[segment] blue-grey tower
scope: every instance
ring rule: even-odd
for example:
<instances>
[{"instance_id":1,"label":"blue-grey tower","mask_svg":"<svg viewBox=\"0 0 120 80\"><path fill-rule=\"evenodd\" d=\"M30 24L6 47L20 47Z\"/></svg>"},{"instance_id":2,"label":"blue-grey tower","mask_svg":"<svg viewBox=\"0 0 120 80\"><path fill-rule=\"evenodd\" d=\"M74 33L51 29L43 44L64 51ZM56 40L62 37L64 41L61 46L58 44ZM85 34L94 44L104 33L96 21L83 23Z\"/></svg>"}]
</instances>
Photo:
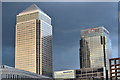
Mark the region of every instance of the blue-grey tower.
<instances>
[{"instance_id":1,"label":"blue-grey tower","mask_svg":"<svg viewBox=\"0 0 120 80\"><path fill-rule=\"evenodd\" d=\"M109 70L109 59L110 59L112 55L111 42L110 38L109 37L109 31L103 27L96 27L98 28L93 28L82 30L81 31L80 49L80 67L83 68L101 68L101 67L106 70L103 71ZM106 78L106 73L104 73L104 77Z\"/></svg>"}]
</instances>

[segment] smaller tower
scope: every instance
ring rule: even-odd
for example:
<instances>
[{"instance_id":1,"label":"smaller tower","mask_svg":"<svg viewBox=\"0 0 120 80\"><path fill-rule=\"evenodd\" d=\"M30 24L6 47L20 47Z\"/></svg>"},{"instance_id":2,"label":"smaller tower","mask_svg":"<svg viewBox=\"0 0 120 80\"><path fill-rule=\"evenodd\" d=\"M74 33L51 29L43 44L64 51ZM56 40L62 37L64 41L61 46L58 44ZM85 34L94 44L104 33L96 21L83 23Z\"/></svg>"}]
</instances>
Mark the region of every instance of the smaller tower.
<instances>
[{"instance_id":1,"label":"smaller tower","mask_svg":"<svg viewBox=\"0 0 120 80\"><path fill-rule=\"evenodd\" d=\"M101 68L101 67L105 69L104 71L106 71L107 74L107 71L106 70L109 70L109 60L111 57L112 56L111 41L109 37L109 32L103 27L96 27L98 28L93 28L82 30L81 31L80 49L80 67L83 68ZM104 75L104 77L108 77L106 76Z\"/></svg>"}]
</instances>

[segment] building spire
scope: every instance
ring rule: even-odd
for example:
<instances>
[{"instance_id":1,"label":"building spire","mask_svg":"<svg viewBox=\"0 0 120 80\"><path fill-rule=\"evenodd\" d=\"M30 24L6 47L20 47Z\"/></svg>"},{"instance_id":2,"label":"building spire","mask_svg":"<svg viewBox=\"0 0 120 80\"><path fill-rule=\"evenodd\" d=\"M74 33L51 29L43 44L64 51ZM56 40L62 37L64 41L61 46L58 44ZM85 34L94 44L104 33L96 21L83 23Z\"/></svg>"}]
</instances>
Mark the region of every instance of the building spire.
<instances>
[{"instance_id":1,"label":"building spire","mask_svg":"<svg viewBox=\"0 0 120 80\"><path fill-rule=\"evenodd\" d=\"M36 4L34 4L30 6L21 12L22 13L29 12L30 11L39 10L43 12Z\"/></svg>"}]
</instances>

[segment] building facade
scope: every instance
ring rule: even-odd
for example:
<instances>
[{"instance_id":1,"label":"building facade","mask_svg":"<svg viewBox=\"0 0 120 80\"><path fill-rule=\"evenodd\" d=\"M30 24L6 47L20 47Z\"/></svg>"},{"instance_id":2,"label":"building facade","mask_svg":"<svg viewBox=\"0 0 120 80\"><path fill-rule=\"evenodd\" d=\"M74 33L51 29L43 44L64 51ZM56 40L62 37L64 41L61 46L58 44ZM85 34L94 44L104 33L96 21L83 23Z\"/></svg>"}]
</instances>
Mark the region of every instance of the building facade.
<instances>
[{"instance_id":1,"label":"building facade","mask_svg":"<svg viewBox=\"0 0 120 80\"><path fill-rule=\"evenodd\" d=\"M103 72L103 68L82 68L84 69L70 70L58 71L54 72L54 76L55 80L104 80L103 76L104 78Z\"/></svg>"},{"instance_id":2,"label":"building facade","mask_svg":"<svg viewBox=\"0 0 120 80\"><path fill-rule=\"evenodd\" d=\"M111 57L112 56L111 41L109 37L109 32L103 27L96 27L98 28L93 28L82 30L81 31L80 49L80 67L83 68L99 68L103 67L107 73L106 69L107 70L109 70L109 60ZM105 74L104 77L107 77Z\"/></svg>"},{"instance_id":3,"label":"building facade","mask_svg":"<svg viewBox=\"0 0 120 80\"><path fill-rule=\"evenodd\" d=\"M68 78L72 79L76 78L76 70L66 70L62 71L55 71L54 74L54 78L57 79L70 79Z\"/></svg>"},{"instance_id":4,"label":"building facade","mask_svg":"<svg viewBox=\"0 0 120 80\"><path fill-rule=\"evenodd\" d=\"M104 68L82 68L84 69L80 69L76 70L76 80L104 80L103 69Z\"/></svg>"},{"instance_id":5,"label":"building facade","mask_svg":"<svg viewBox=\"0 0 120 80\"><path fill-rule=\"evenodd\" d=\"M110 64L110 79L113 80L120 80L120 58L113 58L109 60Z\"/></svg>"},{"instance_id":6,"label":"building facade","mask_svg":"<svg viewBox=\"0 0 120 80\"><path fill-rule=\"evenodd\" d=\"M51 78L37 74L31 72L18 69L4 65L1 65L0 68L0 80L52 80L52 78Z\"/></svg>"},{"instance_id":7,"label":"building facade","mask_svg":"<svg viewBox=\"0 0 120 80\"><path fill-rule=\"evenodd\" d=\"M16 30L16 45L15 66L16 68L32 72L36 73L41 75L52 76L52 33L51 18L45 13L34 4L27 8L17 15Z\"/></svg>"}]
</instances>

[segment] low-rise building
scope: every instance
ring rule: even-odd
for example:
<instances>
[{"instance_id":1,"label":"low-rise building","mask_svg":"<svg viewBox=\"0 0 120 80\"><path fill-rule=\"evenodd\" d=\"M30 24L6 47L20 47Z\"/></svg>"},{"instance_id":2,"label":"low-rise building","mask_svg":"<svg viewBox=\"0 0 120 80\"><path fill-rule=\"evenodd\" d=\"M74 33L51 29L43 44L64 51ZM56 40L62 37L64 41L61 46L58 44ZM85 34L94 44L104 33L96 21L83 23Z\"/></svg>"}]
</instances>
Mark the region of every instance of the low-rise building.
<instances>
[{"instance_id":1,"label":"low-rise building","mask_svg":"<svg viewBox=\"0 0 120 80\"><path fill-rule=\"evenodd\" d=\"M103 68L84 68L76 70L76 79L81 80L97 80L95 79L99 80L103 80Z\"/></svg>"},{"instance_id":2,"label":"low-rise building","mask_svg":"<svg viewBox=\"0 0 120 80\"><path fill-rule=\"evenodd\" d=\"M54 74L54 78L57 79L68 79L68 78L72 79L76 78L76 70L66 70L62 71L55 71Z\"/></svg>"},{"instance_id":3,"label":"low-rise building","mask_svg":"<svg viewBox=\"0 0 120 80\"><path fill-rule=\"evenodd\" d=\"M27 71L22 70L11 67L5 65L1 65L0 68L0 80L51 80L51 78L46 76L41 75Z\"/></svg>"},{"instance_id":4,"label":"low-rise building","mask_svg":"<svg viewBox=\"0 0 120 80\"><path fill-rule=\"evenodd\" d=\"M103 80L103 75L104 77L103 72L103 68L81 68L83 69L70 70L58 71L54 72L54 78L57 80Z\"/></svg>"},{"instance_id":5,"label":"low-rise building","mask_svg":"<svg viewBox=\"0 0 120 80\"><path fill-rule=\"evenodd\" d=\"M120 80L120 58L113 58L109 60L110 64L110 76L111 80Z\"/></svg>"}]
</instances>

